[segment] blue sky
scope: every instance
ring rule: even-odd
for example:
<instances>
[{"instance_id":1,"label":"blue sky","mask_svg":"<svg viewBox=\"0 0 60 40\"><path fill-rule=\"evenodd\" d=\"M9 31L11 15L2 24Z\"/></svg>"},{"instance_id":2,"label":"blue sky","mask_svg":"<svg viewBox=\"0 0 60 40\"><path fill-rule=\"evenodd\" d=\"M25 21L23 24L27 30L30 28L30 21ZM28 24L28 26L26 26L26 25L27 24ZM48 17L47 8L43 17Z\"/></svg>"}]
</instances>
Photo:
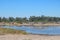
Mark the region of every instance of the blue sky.
<instances>
[{"instance_id":1,"label":"blue sky","mask_svg":"<svg viewBox=\"0 0 60 40\"><path fill-rule=\"evenodd\" d=\"M55 16L60 17L60 0L0 0L0 17L10 17L8 16L17 17L24 17L35 16L39 16L43 15L48 16Z\"/></svg>"}]
</instances>

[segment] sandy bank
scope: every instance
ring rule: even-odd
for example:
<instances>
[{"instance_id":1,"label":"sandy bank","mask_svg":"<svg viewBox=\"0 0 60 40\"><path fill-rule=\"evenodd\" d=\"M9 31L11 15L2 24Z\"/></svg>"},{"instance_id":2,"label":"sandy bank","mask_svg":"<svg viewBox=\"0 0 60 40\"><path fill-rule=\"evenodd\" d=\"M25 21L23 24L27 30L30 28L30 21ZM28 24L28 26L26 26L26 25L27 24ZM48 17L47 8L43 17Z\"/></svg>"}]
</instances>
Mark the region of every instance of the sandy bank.
<instances>
[{"instance_id":1,"label":"sandy bank","mask_svg":"<svg viewBox=\"0 0 60 40\"><path fill-rule=\"evenodd\" d=\"M36 26L38 27L43 26L41 27L48 26L60 26L60 24L20 24L21 27L21 25L30 26ZM18 26L19 26L19 25L18 24Z\"/></svg>"},{"instance_id":2,"label":"sandy bank","mask_svg":"<svg viewBox=\"0 0 60 40\"><path fill-rule=\"evenodd\" d=\"M0 23L0 25L4 25L13 26L23 26L21 25L30 26L60 26L60 24L55 23L51 23L39 24L29 24L25 23L25 24L13 23Z\"/></svg>"},{"instance_id":3,"label":"sandy bank","mask_svg":"<svg viewBox=\"0 0 60 40\"><path fill-rule=\"evenodd\" d=\"M60 40L60 36L50 36L38 35L0 35L0 40Z\"/></svg>"}]
</instances>

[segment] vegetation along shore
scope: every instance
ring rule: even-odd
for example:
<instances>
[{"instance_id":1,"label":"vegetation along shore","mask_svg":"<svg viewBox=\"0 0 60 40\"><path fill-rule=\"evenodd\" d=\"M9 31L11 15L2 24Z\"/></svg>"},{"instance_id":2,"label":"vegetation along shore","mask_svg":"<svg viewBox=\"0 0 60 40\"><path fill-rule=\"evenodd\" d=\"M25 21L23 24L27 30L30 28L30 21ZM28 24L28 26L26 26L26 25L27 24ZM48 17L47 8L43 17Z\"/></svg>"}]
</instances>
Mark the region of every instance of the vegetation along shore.
<instances>
[{"instance_id":1,"label":"vegetation along shore","mask_svg":"<svg viewBox=\"0 0 60 40\"><path fill-rule=\"evenodd\" d=\"M5 18L7 17L0 17L0 25L14 25L19 26L23 25L32 26L30 25L35 26L60 26L60 17L52 17L41 15L43 16L30 16L29 18L25 17L24 18L18 17L14 18L14 17Z\"/></svg>"}]
</instances>

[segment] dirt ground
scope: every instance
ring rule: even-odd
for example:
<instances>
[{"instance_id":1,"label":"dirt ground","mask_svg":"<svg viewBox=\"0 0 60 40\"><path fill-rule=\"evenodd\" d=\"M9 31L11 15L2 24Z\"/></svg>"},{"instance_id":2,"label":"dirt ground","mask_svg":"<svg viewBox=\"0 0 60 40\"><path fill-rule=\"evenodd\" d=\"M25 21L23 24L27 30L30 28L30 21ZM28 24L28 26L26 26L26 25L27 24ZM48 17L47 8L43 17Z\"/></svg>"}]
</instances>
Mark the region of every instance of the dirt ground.
<instances>
[{"instance_id":1,"label":"dirt ground","mask_svg":"<svg viewBox=\"0 0 60 40\"><path fill-rule=\"evenodd\" d=\"M8 34L10 35L0 35L0 40L60 40L60 36L52 36L40 35L12 35Z\"/></svg>"}]
</instances>

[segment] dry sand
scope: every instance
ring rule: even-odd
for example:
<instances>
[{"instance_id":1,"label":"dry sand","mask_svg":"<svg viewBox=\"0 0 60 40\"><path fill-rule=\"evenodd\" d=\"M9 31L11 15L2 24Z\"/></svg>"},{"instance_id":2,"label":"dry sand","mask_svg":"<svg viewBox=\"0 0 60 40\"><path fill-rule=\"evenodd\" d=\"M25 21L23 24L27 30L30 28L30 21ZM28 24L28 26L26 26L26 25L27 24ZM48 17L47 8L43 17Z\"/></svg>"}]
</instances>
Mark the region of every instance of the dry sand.
<instances>
[{"instance_id":1,"label":"dry sand","mask_svg":"<svg viewBox=\"0 0 60 40\"><path fill-rule=\"evenodd\" d=\"M40 35L12 35L8 34L10 35L0 35L0 40L60 40L60 36L52 36Z\"/></svg>"}]
</instances>

